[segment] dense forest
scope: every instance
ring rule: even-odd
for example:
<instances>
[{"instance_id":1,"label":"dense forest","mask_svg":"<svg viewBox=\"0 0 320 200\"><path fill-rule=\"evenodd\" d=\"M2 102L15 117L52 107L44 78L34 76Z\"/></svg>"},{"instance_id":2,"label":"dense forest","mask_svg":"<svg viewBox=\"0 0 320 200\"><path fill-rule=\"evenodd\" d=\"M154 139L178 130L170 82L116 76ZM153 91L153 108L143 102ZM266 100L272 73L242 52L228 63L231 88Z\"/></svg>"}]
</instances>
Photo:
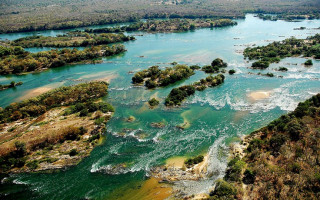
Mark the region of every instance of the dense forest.
<instances>
[{"instance_id":1,"label":"dense forest","mask_svg":"<svg viewBox=\"0 0 320 200\"><path fill-rule=\"evenodd\" d=\"M43 69L59 67L63 66L67 64L71 64L90 60L107 56L117 55L126 51L123 45L119 45L107 46L94 46L87 48L83 50L71 49L64 49L60 50L56 49L53 49L49 51L44 51L36 53L32 53L25 51L22 47L18 46L8 47L0 46L0 75L9 74L19 74L25 72L41 71Z\"/></svg>"},{"instance_id":2,"label":"dense forest","mask_svg":"<svg viewBox=\"0 0 320 200\"><path fill-rule=\"evenodd\" d=\"M252 133L242 141L242 145L246 146L243 156L236 153L234 157L228 164L226 174L223 179L217 181L215 189L210 193L211 199L320 199L320 169L319 165L320 137L320 129L319 125L320 115L320 93L303 102L299 103L297 107L294 111L275 120L265 127Z\"/></svg>"},{"instance_id":3,"label":"dense forest","mask_svg":"<svg viewBox=\"0 0 320 200\"><path fill-rule=\"evenodd\" d=\"M109 118L105 113L114 112L113 107L106 102L96 102L99 98L107 95L108 83L104 82L90 82L72 86L61 87L50 91L39 96L17 103L13 103L3 109L0 110L0 132L4 131L0 138L0 166L2 172L16 168L24 168L27 170L33 170L37 168L40 163L53 163L58 160L65 154L62 150L66 151L67 147L72 145L64 141L76 141L81 144L74 150L67 152L71 159L83 149L83 154L87 154L90 149L96 144L92 142L100 137L100 132L103 128L105 123ZM54 150L59 149L59 157ZM64 147L59 148L63 143ZM80 127L78 121L81 120ZM87 133L86 137L82 136ZM58 115L54 113L58 111ZM45 154L45 157L40 155ZM61 121L67 119L67 121Z\"/></svg>"},{"instance_id":4,"label":"dense forest","mask_svg":"<svg viewBox=\"0 0 320 200\"><path fill-rule=\"evenodd\" d=\"M268 68L270 63L278 62L282 59L286 57L298 56L302 55L304 57L312 57L316 59L320 59L320 34L316 34L305 39L297 39L293 37L279 42L274 42L266 46L260 46L252 48L246 48L243 53L244 57L250 60L259 60L252 64L252 68L257 69L263 69ZM312 61L308 61L307 65L311 65Z\"/></svg>"},{"instance_id":5,"label":"dense forest","mask_svg":"<svg viewBox=\"0 0 320 200\"><path fill-rule=\"evenodd\" d=\"M69 32L63 35L58 35L57 37L45 36L31 36L20 38L11 42L10 41L10 45L15 46L20 46L24 48L37 47L86 47L96 45L103 45L107 44L127 41L136 39L132 36L126 36L122 33L116 34L111 33L91 34L79 31L75 31L73 32Z\"/></svg>"},{"instance_id":6,"label":"dense forest","mask_svg":"<svg viewBox=\"0 0 320 200\"><path fill-rule=\"evenodd\" d=\"M85 0L81 1L69 0L71 1L53 0L27 0L23 1L17 0L4 0L0 2L0 32L31 31L53 29L63 29L93 25L97 25L122 22L133 22L140 19L161 18L203 18L226 17L232 18L239 17L244 17L245 13L252 12L260 13L295 14L305 14L312 15L319 14L320 2L312 0L284 0L280 1L272 0L258 0L228 1L222 0L212 1L206 0L202 1L190 0L175 0L177 1L165 0L161 1L157 0L121 0L117 1L113 0L107 1L100 0L94 1Z\"/></svg>"}]
</instances>

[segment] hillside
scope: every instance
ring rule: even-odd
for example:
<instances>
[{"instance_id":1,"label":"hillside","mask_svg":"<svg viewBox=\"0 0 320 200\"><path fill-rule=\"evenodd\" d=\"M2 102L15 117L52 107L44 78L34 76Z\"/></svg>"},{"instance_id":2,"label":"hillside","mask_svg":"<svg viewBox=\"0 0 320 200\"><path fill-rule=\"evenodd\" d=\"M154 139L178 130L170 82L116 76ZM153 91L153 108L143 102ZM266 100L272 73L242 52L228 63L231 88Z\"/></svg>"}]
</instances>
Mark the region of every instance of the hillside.
<instances>
[{"instance_id":1,"label":"hillside","mask_svg":"<svg viewBox=\"0 0 320 200\"><path fill-rule=\"evenodd\" d=\"M234 148L234 157L228 164L228 168L225 176L223 180L218 180L214 190L210 194L210 199L320 199L320 158L319 154L320 146L320 93L304 102L300 103L294 111L275 120L265 127L251 134L244 139L240 145L241 148Z\"/></svg>"},{"instance_id":2,"label":"hillside","mask_svg":"<svg viewBox=\"0 0 320 200\"><path fill-rule=\"evenodd\" d=\"M81 1L69 0L71 1L53 0L28 0L24 1L16 0L3 0L0 4L0 32L30 31L34 30L59 29L101 24L121 22L132 22L142 18L178 18L183 17L190 18L205 17L203 18L214 17L244 17L244 13L253 12L297 14L314 14L318 15L320 6L319 1L307 0L284 0L280 1L272 0L254 0L230 1L220 0L212 1L206 0L202 1L194 0L177 0L173 1L169 0L123 0L117 1L113 0L107 1L100 0L92 1L87 0Z\"/></svg>"}]
</instances>

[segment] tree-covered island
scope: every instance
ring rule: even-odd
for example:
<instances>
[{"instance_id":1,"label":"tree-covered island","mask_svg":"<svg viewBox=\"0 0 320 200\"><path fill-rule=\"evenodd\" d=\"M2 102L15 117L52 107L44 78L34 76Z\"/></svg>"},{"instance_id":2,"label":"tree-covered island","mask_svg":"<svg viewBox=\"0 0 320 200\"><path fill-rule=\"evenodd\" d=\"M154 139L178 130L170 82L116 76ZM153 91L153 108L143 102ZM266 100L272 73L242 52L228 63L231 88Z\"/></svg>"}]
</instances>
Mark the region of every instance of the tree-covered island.
<instances>
[{"instance_id":1,"label":"tree-covered island","mask_svg":"<svg viewBox=\"0 0 320 200\"><path fill-rule=\"evenodd\" d=\"M87 47L92 46L109 44L113 43L122 42L133 40L136 39L132 36L126 36L122 33L117 34L111 33L103 33L97 34L93 33L89 33L78 31L72 31L74 32L69 32L63 35L59 35L55 37L38 35L34 36L30 36L17 39L9 43L13 46L20 46L24 48L37 47Z\"/></svg>"},{"instance_id":2,"label":"tree-covered island","mask_svg":"<svg viewBox=\"0 0 320 200\"><path fill-rule=\"evenodd\" d=\"M153 66L147 69L138 72L134 74L132 78L132 82L135 84L144 84L149 89L150 89L158 87L163 87L174 83L181 80L188 78L194 74L194 70L193 70L189 67L186 65L179 65L179 64L172 67L167 67L164 69L160 69L159 66Z\"/></svg>"},{"instance_id":3,"label":"tree-covered island","mask_svg":"<svg viewBox=\"0 0 320 200\"><path fill-rule=\"evenodd\" d=\"M244 57L250 60L259 60L252 64L252 68L257 69L265 69L269 67L270 63L278 62L282 59L288 57L299 56L308 57L312 57L316 59L320 59L320 34L316 34L305 39L297 39L293 37L284 40L279 42L275 42L271 43L266 46L260 46L252 48L246 48L243 53Z\"/></svg>"},{"instance_id":4,"label":"tree-covered island","mask_svg":"<svg viewBox=\"0 0 320 200\"><path fill-rule=\"evenodd\" d=\"M100 58L110 56L116 55L122 53L126 51L123 45L118 44L116 45L108 46L104 45L94 46L87 48L83 50L73 49L60 49L62 50L55 49L33 53L26 51L20 46L11 46L7 47L3 46L0 46L0 75L11 74L19 74L24 72L28 72L41 71L50 68L60 67L68 64L72 64L89 61Z\"/></svg>"}]
</instances>

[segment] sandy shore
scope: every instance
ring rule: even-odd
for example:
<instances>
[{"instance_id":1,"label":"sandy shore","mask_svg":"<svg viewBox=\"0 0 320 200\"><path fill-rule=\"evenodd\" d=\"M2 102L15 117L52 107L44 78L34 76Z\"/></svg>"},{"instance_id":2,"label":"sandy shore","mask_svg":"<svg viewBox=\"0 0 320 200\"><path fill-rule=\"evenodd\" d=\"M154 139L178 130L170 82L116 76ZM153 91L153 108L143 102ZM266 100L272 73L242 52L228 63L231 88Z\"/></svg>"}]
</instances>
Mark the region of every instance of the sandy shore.
<instances>
[{"instance_id":1,"label":"sandy shore","mask_svg":"<svg viewBox=\"0 0 320 200\"><path fill-rule=\"evenodd\" d=\"M56 82L58 83L48 84L38 88L32 89L26 92L22 96L18 98L18 102L19 101L30 98L40 95L49 91L55 88L57 88L63 85L65 83L63 82Z\"/></svg>"},{"instance_id":2,"label":"sandy shore","mask_svg":"<svg viewBox=\"0 0 320 200\"><path fill-rule=\"evenodd\" d=\"M164 166L157 167L152 170L153 177L157 178L163 181L164 182L170 182L172 183L176 181L189 180L198 180L202 178L206 177L207 168L208 164L208 155L205 155L203 161L200 163L196 164L189 168L185 167L184 161L188 158L184 157L175 157L169 158Z\"/></svg>"},{"instance_id":3,"label":"sandy shore","mask_svg":"<svg viewBox=\"0 0 320 200\"><path fill-rule=\"evenodd\" d=\"M255 92L250 92L248 95L249 98L255 101L265 99L270 97L271 93L270 91L253 91Z\"/></svg>"},{"instance_id":4,"label":"sandy shore","mask_svg":"<svg viewBox=\"0 0 320 200\"><path fill-rule=\"evenodd\" d=\"M172 187L170 187L170 185L163 183L159 183L159 179L157 179L153 177L151 177L151 178L147 180L140 186L136 189L126 188L126 192L123 192L123 188L119 188L112 196L111 194L111 199L124 200L138 200L136 199L143 200L163 200L169 198L172 194Z\"/></svg>"}]
</instances>

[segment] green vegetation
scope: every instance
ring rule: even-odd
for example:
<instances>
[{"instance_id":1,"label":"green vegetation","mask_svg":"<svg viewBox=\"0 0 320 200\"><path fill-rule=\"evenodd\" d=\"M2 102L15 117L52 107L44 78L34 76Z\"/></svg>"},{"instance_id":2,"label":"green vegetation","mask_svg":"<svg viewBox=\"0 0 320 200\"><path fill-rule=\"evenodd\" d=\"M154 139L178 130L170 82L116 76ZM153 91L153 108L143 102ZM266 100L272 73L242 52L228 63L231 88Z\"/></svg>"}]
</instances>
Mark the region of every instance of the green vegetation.
<instances>
[{"instance_id":1,"label":"green vegetation","mask_svg":"<svg viewBox=\"0 0 320 200\"><path fill-rule=\"evenodd\" d=\"M313 65L313 64L312 60L308 59L304 64L304 65L309 66Z\"/></svg>"},{"instance_id":2,"label":"green vegetation","mask_svg":"<svg viewBox=\"0 0 320 200\"><path fill-rule=\"evenodd\" d=\"M265 69L269 67L270 63L266 61L257 61L253 63L252 64L252 68L255 69Z\"/></svg>"},{"instance_id":3,"label":"green vegetation","mask_svg":"<svg viewBox=\"0 0 320 200\"><path fill-rule=\"evenodd\" d=\"M185 86L180 86L182 87L172 89L170 93L166 99L165 100L165 105L168 106L181 105L181 102L186 98L189 96L193 95L195 92L195 87L191 85L187 85Z\"/></svg>"},{"instance_id":4,"label":"green vegetation","mask_svg":"<svg viewBox=\"0 0 320 200\"><path fill-rule=\"evenodd\" d=\"M76 149L73 149L69 152L69 156L74 156L78 154L78 153Z\"/></svg>"},{"instance_id":5,"label":"green vegetation","mask_svg":"<svg viewBox=\"0 0 320 200\"><path fill-rule=\"evenodd\" d=\"M15 81L13 81L9 84L3 85L0 84L0 91L3 90L9 89L10 88L14 88L15 87L23 84L23 82L19 82L15 83Z\"/></svg>"},{"instance_id":6,"label":"green vegetation","mask_svg":"<svg viewBox=\"0 0 320 200\"><path fill-rule=\"evenodd\" d=\"M251 199L301 199L305 198L310 199L318 199L320 188L319 176L320 166L318 161L319 157L320 128L319 124L320 114L320 93L303 102L299 103L297 107L294 111L275 120L265 127L249 135L242 143L249 143L245 151L246 153L243 158L236 156L228 163L228 167L223 181L219 180L224 186L226 192L221 192L218 186L209 194L216 199L226 199L225 197L235 200L235 194L238 199L242 199L246 193L246 198ZM242 187L244 183L247 187Z\"/></svg>"},{"instance_id":7,"label":"green vegetation","mask_svg":"<svg viewBox=\"0 0 320 200\"><path fill-rule=\"evenodd\" d=\"M219 58L216 58L216 59L212 61L211 65L203 66L202 69L205 73L217 73L219 72L221 68L225 68L227 67L227 63L223 62L223 60Z\"/></svg>"},{"instance_id":8,"label":"green vegetation","mask_svg":"<svg viewBox=\"0 0 320 200\"><path fill-rule=\"evenodd\" d=\"M190 69L194 70L198 70L202 68L201 67L197 65L194 65L190 66Z\"/></svg>"},{"instance_id":9,"label":"green vegetation","mask_svg":"<svg viewBox=\"0 0 320 200\"><path fill-rule=\"evenodd\" d=\"M112 28L87 29L85 29L85 32L90 33L115 33L129 31L135 31L156 32L179 32L183 31L194 30L197 28L208 28L219 27L232 26L237 25L237 22L233 21L230 19L218 19L214 20L208 19L170 19L168 20L148 20L145 22L137 22L127 26L116 27Z\"/></svg>"},{"instance_id":10,"label":"green vegetation","mask_svg":"<svg viewBox=\"0 0 320 200\"><path fill-rule=\"evenodd\" d=\"M285 72L289 70L285 67L279 67L278 70L279 71Z\"/></svg>"},{"instance_id":11,"label":"green vegetation","mask_svg":"<svg viewBox=\"0 0 320 200\"><path fill-rule=\"evenodd\" d=\"M14 121L25 118L30 117L36 117L44 113L48 110L55 107L66 106L71 106L67 109L66 113L70 114L86 109L91 112L98 110L105 112L113 111L113 108L109 104L100 102L98 103L91 102L107 94L108 84L105 82L90 82L68 87L61 87L50 91L34 98L28 99L23 101L19 103L13 103L8 106L2 110L0 110L0 122L2 123Z\"/></svg>"},{"instance_id":12,"label":"green vegetation","mask_svg":"<svg viewBox=\"0 0 320 200\"><path fill-rule=\"evenodd\" d=\"M226 77L222 74L219 74L215 76L214 77L210 75L211 76L206 77L205 79L201 79L200 81L193 83L193 87L194 86L196 90L201 91L202 91L209 87L214 87L219 85L223 83L225 78Z\"/></svg>"},{"instance_id":13,"label":"green vegetation","mask_svg":"<svg viewBox=\"0 0 320 200\"><path fill-rule=\"evenodd\" d=\"M180 106L182 101L189 96L193 95L194 94L196 90L201 91L202 91L209 87L214 87L219 85L223 83L225 78L223 74L218 74L218 75L214 77L210 75L204 79L202 79L198 82L196 82L191 85L181 86L182 87L172 89L170 93L166 99L165 100L165 105L168 106L176 106L176 105Z\"/></svg>"},{"instance_id":14,"label":"green vegetation","mask_svg":"<svg viewBox=\"0 0 320 200\"><path fill-rule=\"evenodd\" d=\"M149 89L166 86L187 78L194 74L194 72L192 69L185 65L176 65L172 67L168 67L163 70L158 68L160 67L158 66L153 66L145 70L135 73L133 77L132 78L132 82L135 84L139 84L144 82L145 81L145 86Z\"/></svg>"},{"instance_id":15,"label":"green vegetation","mask_svg":"<svg viewBox=\"0 0 320 200\"><path fill-rule=\"evenodd\" d=\"M15 147L14 151L11 151L7 156L1 157L0 158L0 163L1 169L4 169L16 167L21 167L25 164L26 160L25 155L27 155L26 145L24 142L20 142L18 141L14 143Z\"/></svg>"},{"instance_id":16,"label":"green vegetation","mask_svg":"<svg viewBox=\"0 0 320 200\"><path fill-rule=\"evenodd\" d=\"M265 74L259 72L258 74L257 72L257 75L270 77L274 77L274 74L273 73L269 73L269 72ZM253 74L253 73L252 72L252 74Z\"/></svg>"},{"instance_id":17,"label":"green vegetation","mask_svg":"<svg viewBox=\"0 0 320 200\"><path fill-rule=\"evenodd\" d=\"M200 18L206 19L223 17L232 18L243 18L246 13L269 13L293 15L307 15L316 17L319 12L319 2L312 0L285 0L279 1L257 0L230 1L220 0L211 1L207 0L200 1L190 0L173 1L169 0L159 1L144 0L128 1L120 1L112 0L106 1L102 0L98 0L94 2L87 0L79 1L71 0L67 2L59 0L44 1L40 0L24 1L12 0L10 1L3 1L0 11L0 32L31 31L35 31L53 29L63 29L93 25L98 25L123 22L134 22L140 19L165 18L187 18L191 19Z\"/></svg>"},{"instance_id":18,"label":"green vegetation","mask_svg":"<svg viewBox=\"0 0 320 200\"><path fill-rule=\"evenodd\" d=\"M21 126L17 125L17 131L13 130L8 137L11 139L7 140L1 139L0 160L1 172L9 171L14 168L21 168L25 166L30 170L34 170L38 168L40 163L47 162L51 163L59 159L51 155L46 155L46 158L37 159L33 153L37 151L45 154L49 151L68 140L71 140L81 145L76 148L61 154L68 154L73 157L77 155L81 151L81 156L75 159L79 159L83 156L84 148L92 146L95 144L95 140L98 139L105 126L104 124L111 116L108 112L114 112L113 106L105 102L96 102L99 98L107 95L108 83L104 82L90 82L72 86L58 88L33 98L25 100L19 103L13 103L0 111L0 124L2 128L14 121L20 120ZM47 120L42 121L45 117L47 112L51 112L54 107L61 113L55 118L50 118L56 120L50 120L52 127ZM31 126L44 126L40 131L31 133L33 130L26 130ZM63 114L69 117L68 122L58 120ZM77 126L76 121L80 119L82 126ZM85 134L90 137L87 139L80 137ZM68 116L74 113L80 113L72 116ZM90 117L80 118L90 115ZM96 123L97 119L101 122ZM55 129L56 126L61 128ZM31 135L26 136L29 132ZM10 144L14 144L13 148Z\"/></svg>"},{"instance_id":19,"label":"green vegetation","mask_svg":"<svg viewBox=\"0 0 320 200\"><path fill-rule=\"evenodd\" d=\"M231 75L235 74L237 72L233 69L231 69L231 71L230 69L228 73Z\"/></svg>"},{"instance_id":20,"label":"green vegetation","mask_svg":"<svg viewBox=\"0 0 320 200\"><path fill-rule=\"evenodd\" d=\"M237 194L237 190L233 184L231 183L229 183L221 179L218 179L216 182L216 184L214 189L210 194L210 198L208 199L236 199L235 195Z\"/></svg>"},{"instance_id":21,"label":"green vegetation","mask_svg":"<svg viewBox=\"0 0 320 200\"><path fill-rule=\"evenodd\" d=\"M151 107L155 107L155 106L159 105L159 101L157 99L153 98L148 101L148 102Z\"/></svg>"},{"instance_id":22,"label":"green vegetation","mask_svg":"<svg viewBox=\"0 0 320 200\"><path fill-rule=\"evenodd\" d=\"M73 32L69 32L64 35L58 35L57 37L45 36L31 36L20 38L9 43L13 46L20 46L24 48L37 47L86 47L94 45L102 45L107 44L127 41L136 39L132 36L126 36L122 33L118 34L108 33L95 34L91 34L79 31L75 31Z\"/></svg>"},{"instance_id":23,"label":"green vegetation","mask_svg":"<svg viewBox=\"0 0 320 200\"><path fill-rule=\"evenodd\" d=\"M240 158L238 157L234 157L228 164L228 168L225 175L224 179L227 181L240 181L241 179L241 175L243 171L246 164L244 161L240 160Z\"/></svg>"},{"instance_id":24,"label":"green vegetation","mask_svg":"<svg viewBox=\"0 0 320 200\"><path fill-rule=\"evenodd\" d=\"M52 68L64 66L64 65L76 63L103 57L104 56L110 56L122 53L126 50L123 45L114 45L110 47L108 46L93 46L89 48L82 50L72 49L68 49L44 51L36 53L30 53L26 51L20 46L8 47L0 46L0 75L9 74L18 74L23 72L27 72L40 71L47 68Z\"/></svg>"},{"instance_id":25,"label":"green vegetation","mask_svg":"<svg viewBox=\"0 0 320 200\"><path fill-rule=\"evenodd\" d=\"M286 57L298 56L302 55L304 57L317 57L320 53L320 33L315 35L304 39L289 38L279 42L275 42L271 43L266 46L260 46L252 48L246 48L244 52L244 57L250 60L259 60L252 64L252 68L257 69L263 69L268 68L270 63L278 62L282 59ZM309 60L307 64L311 64Z\"/></svg>"},{"instance_id":26,"label":"green vegetation","mask_svg":"<svg viewBox=\"0 0 320 200\"><path fill-rule=\"evenodd\" d=\"M190 158L184 161L184 163L188 168L192 167L192 166L202 162L204 160L204 156L200 155L193 158Z\"/></svg>"},{"instance_id":27,"label":"green vegetation","mask_svg":"<svg viewBox=\"0 0 320 200\"><path fill-rule=\"evenodd\" d=\"M261 19L266 20L275 21L280 20L293 21L309 19L310 20L314 19L318 19L320 18L320 14L318 13L311 13L306 15L300 14L285 14L271 15L259 13L257 16L258 17ZM302 30L306 28L305 27L302 27L298 30Z\"/></svg>"}]
</instances>

